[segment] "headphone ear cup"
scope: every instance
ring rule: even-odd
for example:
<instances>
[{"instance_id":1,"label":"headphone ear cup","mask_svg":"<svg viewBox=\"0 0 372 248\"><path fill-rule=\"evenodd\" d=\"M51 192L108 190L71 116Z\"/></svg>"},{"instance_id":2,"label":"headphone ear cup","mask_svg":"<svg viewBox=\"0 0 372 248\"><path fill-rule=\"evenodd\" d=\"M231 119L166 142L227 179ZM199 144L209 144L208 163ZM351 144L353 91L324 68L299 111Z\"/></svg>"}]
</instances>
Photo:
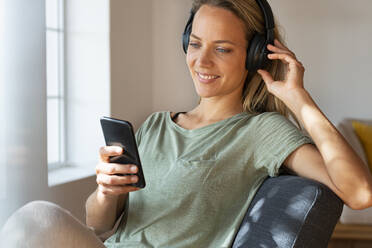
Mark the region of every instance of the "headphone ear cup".
<instances>
[{"instance_id":1,"label":"headphone ear cup","mask_svg":"<svg viewBox=\"0 0 372 248\"><path fill-rule=\"evenodd\" d=\"M194 14L191 10L189 18L185 27L182 37L182 43L183 49L185 54L187 54L188 47L189 43L190 36L192 31L192 25L195 13Z\"/></svg>"},{"instance_id":2,"label":"headphone ear cup","mask_svg":"<svg viewBox=\"0 0 372 248\"><path fill-rule=\"evenodd\" d=\"M246 69L250 72L255 72L259 69L264 69L267 64L269 63L269 59L267 57L268 52L266 47L267 45L266 38L261 34L256 33L252 39L251 40L247 50L246 67Z\"/></svg>"},{"instance_id":3,"label":"headphone ear cup","mask_svg":"<svg viewBox=\"0 0 372 248\"><path fill-rule=\"evenodd\" d=\"M186 29L184 33L183 34L182 42L184 54L185 53L186 55L188 47L189 43L190 32L190 28L188 27L186 27Z\"/></svg>"}]
</instances>

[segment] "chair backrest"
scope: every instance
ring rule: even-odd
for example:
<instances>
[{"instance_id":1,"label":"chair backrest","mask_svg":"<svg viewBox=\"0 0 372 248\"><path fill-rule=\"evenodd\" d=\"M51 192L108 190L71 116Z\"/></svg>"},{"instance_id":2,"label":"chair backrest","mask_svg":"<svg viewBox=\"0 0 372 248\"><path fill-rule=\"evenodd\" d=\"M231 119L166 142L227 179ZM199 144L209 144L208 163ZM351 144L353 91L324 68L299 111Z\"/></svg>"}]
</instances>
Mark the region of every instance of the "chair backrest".
<instances>
[{"instance_id":1,"label":"chair backrest","mask_svg":"<svg viewBox=\"0 0 372 248\"><path fill-rule=\"evenodd\" d=\"M272 247L289 248L293 247L310 248L316 247L318 248L327 247L329 241L335 226L341 214L343 206L343 202L326 186L316 181L296 176L282 175L281 176L267 179L263 183L253 199L241 225L233 244L232 248L255 247Z\"/></svg>"}]
</instances>

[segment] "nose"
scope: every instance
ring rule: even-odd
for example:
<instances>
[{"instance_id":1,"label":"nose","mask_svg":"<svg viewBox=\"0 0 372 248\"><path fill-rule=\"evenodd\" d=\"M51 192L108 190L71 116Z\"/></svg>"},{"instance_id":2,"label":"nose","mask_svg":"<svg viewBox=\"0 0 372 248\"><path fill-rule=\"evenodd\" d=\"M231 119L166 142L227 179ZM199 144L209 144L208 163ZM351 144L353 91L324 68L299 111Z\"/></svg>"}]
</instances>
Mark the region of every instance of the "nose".
<instances>
[{"instance_id":1,"label":"nose","mask_svg":"<svg viewBox=\"0 0 372 248\"><path fill-rule=\"evenodd\" d=\"M197 64L199 67L210 68L212 65L213 67L213 60L211 52L210 53L209 49L201 49L198 55L197 56Z\"/></svg>"}]
</instances>

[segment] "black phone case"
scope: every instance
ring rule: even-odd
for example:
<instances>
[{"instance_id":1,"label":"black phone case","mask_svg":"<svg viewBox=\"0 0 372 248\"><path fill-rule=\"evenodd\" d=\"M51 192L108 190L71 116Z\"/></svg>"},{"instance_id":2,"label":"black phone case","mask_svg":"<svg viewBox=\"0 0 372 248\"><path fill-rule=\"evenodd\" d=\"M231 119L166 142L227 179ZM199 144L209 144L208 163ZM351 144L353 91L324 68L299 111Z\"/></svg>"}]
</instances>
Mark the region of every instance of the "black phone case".
<instances>
[{"instance_id":1,"label":"black phone case","mask_svg":"<svg viewBox=\"0 0 372 248\"><path fill-rule=\"evenodd\" d=\"M138 168L138 172L134 174L125 174L128 175L136 175L139 177L139 181L137 183L127 184L135 187L144 188L146 184L141 164L136 142L134 133L133 128L130 122L123 120L116 119L108 117L101 117L100 121L105 140L107 146L119 146L123 148L123 153L122 155L110 157L110 162L114 163L125 164L135 164Z\"/></svg>"}]
</instances>

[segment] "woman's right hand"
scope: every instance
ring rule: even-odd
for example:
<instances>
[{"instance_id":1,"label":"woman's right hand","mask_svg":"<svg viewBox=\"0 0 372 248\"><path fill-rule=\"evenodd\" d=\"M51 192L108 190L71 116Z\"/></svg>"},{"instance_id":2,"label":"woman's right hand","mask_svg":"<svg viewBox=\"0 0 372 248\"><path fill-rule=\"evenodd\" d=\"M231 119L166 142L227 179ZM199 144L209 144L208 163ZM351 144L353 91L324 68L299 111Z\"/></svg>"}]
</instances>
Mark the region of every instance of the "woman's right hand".
<instances>
[{"instance_id":1,"label":"woman's right hand","mask_svg":"<svg viewBox=\"0 0 372 248\"><path fill-rule=\"evenodd\" d=\"M117 175L120 174L133 174L138 172L138 169L136 165L128 164L118 164L109 162L109 158L112 156L117 156L122 154L123 150L120 146L106 146L100 148L99 153L100 161L96 167L96 181L98 185L98 192L106 196L117 196L131 192L139 190L141 188L134 187L127 184L137 183L138 179L138 175Z\"/></svg>"}]
</instances>

